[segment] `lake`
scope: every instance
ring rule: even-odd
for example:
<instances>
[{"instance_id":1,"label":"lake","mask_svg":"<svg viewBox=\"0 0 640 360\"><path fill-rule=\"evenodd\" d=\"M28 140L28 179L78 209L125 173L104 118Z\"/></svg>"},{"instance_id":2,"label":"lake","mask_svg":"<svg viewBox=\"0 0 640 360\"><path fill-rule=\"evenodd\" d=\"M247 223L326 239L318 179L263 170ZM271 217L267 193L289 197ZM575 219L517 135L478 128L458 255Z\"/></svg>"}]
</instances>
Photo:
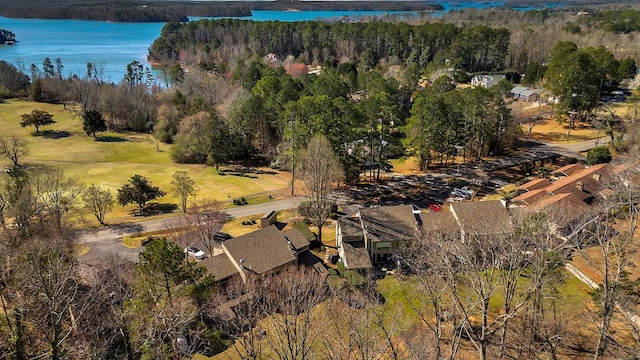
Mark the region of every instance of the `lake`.
<instances>
[{"instance_id":1,"label":"lake","mask_svg":"<svg viewBox=\"0 0 640 360\"><path fill-rule=\"evenodd\" d=\"M29 68L32 63L41 68L44 57L49 57L53 60L58 56L62 60L65 74L77 74L82 77L86 71L87 61L103 65L105 81L120 82L126 71L126 65L135 60L150 66L146 59L149 45L159 36L163 23L115 23L95 21L72 20L16 19L0 17L0 27L14 32L19 43L12 46L0 45L0 59L23 67L25 72L29 75ZM251 16L242 19L261 21L275 20L284 21L297 21L321 19L350 18L357 18L361 16L380 16L388 14L405 15L416 14L413 12L389 11L253 11ZM459 3L442 3L445 10L467 8L487 8L501 6L503 2L461 2ZM159 72L154 72L156 77L160 76Z\"/></svg>"}]
</instances>

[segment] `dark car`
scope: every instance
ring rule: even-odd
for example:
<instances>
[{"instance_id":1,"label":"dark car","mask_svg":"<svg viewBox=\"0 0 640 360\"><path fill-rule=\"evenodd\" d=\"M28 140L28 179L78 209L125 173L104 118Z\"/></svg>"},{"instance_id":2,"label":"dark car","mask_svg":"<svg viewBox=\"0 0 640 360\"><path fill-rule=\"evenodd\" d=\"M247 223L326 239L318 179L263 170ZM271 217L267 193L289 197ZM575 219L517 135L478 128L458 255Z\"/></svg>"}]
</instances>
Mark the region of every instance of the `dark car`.
<instances>
[{"instance_id":1,"label":"dark car","mask_svg":"<svg viewBox=\"0 0 640 360\"><path fill-rule=\"evenodd\" d=\"M214 236L214 240L218 242L222 242L228 240L232 238L232 236L226 233L222 232L217 232Z\"/></svg>"}]
</instances>

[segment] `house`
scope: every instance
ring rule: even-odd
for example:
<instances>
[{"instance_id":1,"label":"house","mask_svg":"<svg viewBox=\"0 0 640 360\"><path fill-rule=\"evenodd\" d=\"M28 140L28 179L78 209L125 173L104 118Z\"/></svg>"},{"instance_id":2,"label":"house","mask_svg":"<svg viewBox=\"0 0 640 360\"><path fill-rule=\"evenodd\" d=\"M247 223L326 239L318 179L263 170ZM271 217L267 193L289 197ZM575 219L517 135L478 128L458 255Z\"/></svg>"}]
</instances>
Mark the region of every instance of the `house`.
<instances>
[{"instance_id":1,"label":"house","mask_svg":"<svg viewBox=\"0 0 640 360\"><path fill-rule=\"evenodd\" d=\"M515 87L511 90L511 94L515 99L519 99L525 102L534 102L539 101L540 97L540 92L536 90L531 89L527 87L519 86L513 86Z\"/></svg>"},{"instance_id":2,"label":"house","mask_svg":"<svg viewBox=\"0 0 640 360\"><path fill-rule=\"evenodd\" d=\"M455 219L460 231L460 236L463 241L472 237L482 237L487 238L513 233L513 226L510 213L503 203L498 200L493 201L480 201L478 202L470 201L459 202L450 204L450 211Z\"/></svg>"},{"instance_id":3,"label":"house","mask_svg":"<svg viewBox=\"0 0 640 360\"><path fill-rule=\"evenodd\" d=\"M471 84L475 86L479 86L487 88L490 88L498 84L501 80L505 79L505 75L476 75L471 79Z\"/></svg>"},{"instance_id":4,"label":"house","mask_svg":"<svg viewBox=\"0 0 640 360\"><path fill-rule=\"evenodd\" d=\"M336 223L336 239L339 255L341 260L347 269L371 269L372 265L369 253L365 247L364 234L360 218L339 218Z\"/></svg>"},{"instance_id":5,"label":"house","mask_svg":"<svg viewBox=\"0 0 640 360\"><path fill-rule=\"evenodd\" d=\"M455 217L451 211L441 211L443 212L421 213L420 217L422 225L421 229L423 234L424 234L428 237L438 236L437 237L447 236L453 238L459 237L459 226Z\"/></svg>"},{"instance_id":6,"label":"house","mask_svg":"<svg viewBox=\"0 0 640 360\"><path fill-rule=\"evenodd\" d=\"M520 193L527 192L546 187L550 185L551 181L545 178L538 178L530 181L517 187L515 190Z\"/></svg>"},{"instance_id":7,"label":"house","mask_svg":"<svg viewBox=\"0 0 640 360\"><path fill-rule=\"evenodd\" d=\"M535 179L517 188L521 193L509 201L509 208L513 209L518 208L523 211L534 212L543 210L553 212L559 225L567 224L580 216L590 209L592 202L599 198L606 199L610 192L607 182L615 172L610 164L600 164L588 167L582 164L570 164L552 172L555 182L548 179Z\"/></svg>"},{"instance_id":8,"label":"house","mask_svg":"<svg viewBox=\"0 0 640 360\"><path fill-rule=\"evenodd\" d=\"M245 282L250 273L259 276L277 272L288 265L298 264L300 258L309 247L309 241L295 228L282 232L274 225L266 227L245 235L225 241L221 245L223 253L203 261L203 265L208 269L218 282L227 282L231 277L239 275Z\"/></svg>"},{"instance_id":9,"label":"house","mask_svg":"<svg viewBox=\"0 0 640 360\"><path fill-rule=\"evenodd\" d=\"M551 175L557 177L566 177L585 169L585 165L577 163L576 164L572 164L566 165L552 172Z\"/></svg>"},{"instance_id":10,"label":"house","mask_svg":"<svg viewBox=\"0 0 640 360\"><path fill-rule=\"evenodd\" d=\"M417 238L421 219L414 214L411 206L404 205L402 206L392 206L372 208L363 208L359 210L359 215L364 238L364 245L370 256L372 264L376 264L385 263L391 260L392 254L400 248L404 242L412 241Z\"/></svg>"},{"instance_id":11,"label":"house","mask_svg":"<svg viewBox=\"0 0 640 360\"><path fill-rule=\"evenodd\" d=\"M429 238L434 237L446 236L450 239L460 239L464 241L465 237L477 236L487 238L498 235L509 234L513 232L513 227L510 214L501 201L489 201L477 202L466 201L451 204L449 212L434 212L414 214L412 207L408 205L371 208L364 208L360 209L357 217L339 219L336 224L336 240L341 261L345 264L346 269L368 269L375 265L385 264L393 259L393 254L407 243L425 236Z\"/></svg>"}]
</instances>

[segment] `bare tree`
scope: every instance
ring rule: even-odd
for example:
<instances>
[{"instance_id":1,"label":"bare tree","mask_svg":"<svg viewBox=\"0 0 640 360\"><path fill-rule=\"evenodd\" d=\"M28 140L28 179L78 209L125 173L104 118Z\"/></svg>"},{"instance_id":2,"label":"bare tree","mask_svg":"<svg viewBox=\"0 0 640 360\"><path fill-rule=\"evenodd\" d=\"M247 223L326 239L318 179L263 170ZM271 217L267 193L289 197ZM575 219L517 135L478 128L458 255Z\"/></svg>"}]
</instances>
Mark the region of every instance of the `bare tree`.
<instances>
[{"instance_id":1,"label":"bare tree","mask_svg":"<svg viewBox=\"0 0 640 360\"><path fill-rule=\"evenodd\" d=\"M130 313L127 309L127 303L131 301L133 294L132 282L134 271L134 262L116 255L108 255L93 267L92 271L88 271L83 274L89 288L84 297L93 299L94 306L90 307L83 318L78 321L78 332L82 341L77 341L76 348L87 358L111 358L132 359L135 353L131 339L132 318Z\"/></svg>"},{"instance_id":2,"label":"bare tree","mask_svg":"<svg viewBox=\"0 0 640 360\"><path fill-rule=\"evenodd\" d=\"M62 222L63 218L75 205L76 200L82 193L85 187L74 179L65 177L62 169L58 167L51 169L46 169L40 172L34 173L31 180L33 184L37 201L41 211L40 215L50 217L56 225L58 230L62 230Z\"/></svg>"},{"instance_id":3,"label":"bare tree","mask_svg":"<svg viewBox=\"0 0 640 360\"><path fill-rule=\"evenodd\" d=\"M84 315L85 305L80 301L82 290L79 278L76 271L77 267L71 241L57 237L32 241L22 249L21 254L17 259L16 278L16 286L22 303L16 304L15 308L23 319L36 334L35 338L43 341L41 343L29 344L33 351L42 353L38 357L47 355L53 360L59 360L65 358L65 352L74 339L77 321Z\"/></svg>"},{"instance_id":4,"label":"bare tree","mask_svg":"<svg viewBox=\"0 0 640 360\"><path fill-rule=\"evenodd\" d=\"M113 198L111 192L108 190L104 190L99 186L93 184L83 192L82 199L85 208L90 209L101 225L105 225L105 214L113 208Z\"/></svg>"},{"instance_id":5,"label":"bare tree","mask_svg":"<svg viewBox=\"0 0 640 360\"><path fill-rule=\"evenodd\" d=\"M483 360L488 358L488 349L494 334L501 334L500 356L504 355L506 340L506 331L510 320L524 309L533 293L531 283L523 283L518 280L524 271L522 267L525 255L529 253L531 244L522 241L512 234L479 234L474 236L466 236L464 241L452 243L443 259L446 266L447 282L453 303L462 316L461 326L465 335L478 352L479 359ZM502 313L492 318L490 303L500 291L503 295Z\"/></svg>"},{"instance_id":6,"label":"bare tree","mask_svg":"<svg viewBox=\"0 0 640 360\"><path fill-rule=\"evenodd\" d=\"M178 171L173 174L173 178L171 184L173 187L173 192L180 201L181 206L183 213L187 213L187 205L188 199L196 194L197 189L195 184L195 180L190 177L187 171Z\"/></svg>"},{"instance_id":7,"label":"bare tree","mask_svg":"<svg viewBox=\"0 0 640 360\"><path fill-rule=\"evenodd\" d=\"M528 305L525 310L522 320L520 329L514 329L520 340L516 346L521 356L529 357L546 351L552 359L556 359L559 347L567 336L566 328L557 309L558 304L562 302L562 297L558 290L567 279L567 275L563 272L567 254L571 251L571 244L557 237L555 228L558 219L562 220L565 216L558 216L551 213L546 212L530 214L516 218L516 236L526 243L535 244L534 248L525 251L524 264L520 268L526 272L517 271L521 276L525 276L529 279L531 292ZM506 354L507 333L506 328L500 337L501 353ZM567 209L563 209L562 213L566 213Z\"/></svg>"},{"instance_id":8,"label":"bare tree","mask_svg":"<svg viewBox=\"0 0 640 360\"><path fill-rule=\"evenodd\" d=\"M343 178L343 172L338 158L335 154L328 140L320 134L311 139L306 148L302 153L299 165L301 177L310 193L311 193L311 199L309 209L307 214L318 228L318 238L322 240L322 228L324 223L330 215L330 209L332 204L330 196L336 183Z\"/></svg>"},{"instance_id":9,"label":"bare tree","mask_svg":"<svg viewBox=\"0 0 640 360\"><path fill-rule=\"evenodd\" d=\"M204 247L211 257L217 245L216 234L222 229L228 218L228 214L221 210L222 204L218 201L202 201L193 206L190 212L178 218L170 220L168 228L174 228L171 238L182 246L194 246L196 245Z\"/></svg>"},{"instance_id":10,"label":"bare tree","mask_svg":"<svg viewBox=\"0 0 640 360\"><path fill-rule=\"evenodd\" d=\"M369 360L378 359L387 355L388 345L384 337L384 333L377 325L382 305L377 302L377 293L374 287L374 282L360 289L352 288L341 288L336 290L327 305L331 310L331 316L327 316L326 321L329 328L321 334L320 341L323 349L322 358L328 360L347 360L354 359Z\"/></svg>"},{"instance_id":11,"label":"bare tree","mask_svg":"<svg viewBox=\"0 0 640 360\"><path fill-rule=\"evenodd\" d=\"M260 290L264 292L264 303L263 308L266 316L270 314L268 332L266 337L270 350L274 352L280 360L305 360L314 358L312 350L316 343L321 328L317 326L313 313L313 308L326 298L327 292L326 285L323 278L314 270L302 268L291 267L282 270L279 274L262 278Z\"/></svg>"},{"instance_id":12,"label":"bare tree","mask_svg":"<svg viewBox=\"0 0 640 360\"><path fill-rule=\"evenodd\" d=\"M444 343L447 318L451 318L454 309L447 305L448 293L449 288L447 284L447 272L441 257L445 251L447 244L460 240L456 237L443 234L424 233L419 240L402 249L400 255L403 264L409 268L414 273L415 285L403 288L403 294L412 310L417 314L422 322L433 334L433 359L445 359ZM452 359L456 357L460 336L460 331L453 326L453 331L450 335L450 346L448 358Z\"/></svg>"},{"instance_id":13,"label":"bare tree","mask_svg":"<svg viewBox=\"0 0 640 360\"><path fill-rule=\"evenodd\" d=\"M621 173L609 183L609 187L613 189L614 195L604 202L596 218L584 224L577 240L581 254L589 266L597 275L600 279L595 279L598 283L595 299L600 308L596 318L598 338L594 352L594 359L596 360L607 353L609 346L613 341L620 348L625 349L615 338L611 331L611 323L617 309L623 309L622 305L633 291L632 283L628 277L636 254L636 246L634 236L636 234L640 199L640 188L634 181L637 177L639 172L636 163L627 164L627 170Z\"/></svg>"},{"instance_id":14,"label":"bare tree","mask_svg":"<svg viewBox=\"0 0 640 360\"><path fill-rule=\"evenodd\" d=\"M220 324L233 342L231 346L233 353L243 360L257 360L263 358L263 349L267 332L261 325L261 321L266 316L263 310L262 293L259 289L258 279L254 276L249 276L245 282L239 277L234 278L219 292L214 295L207 308L208 314Z\"/></svg>"},{"instance_id":15,"label":"bare tree","mask_svg":"<svg viewBox=\"0 0 640 360\"><path fill-rule=\"evenodd\" d=\"M4 155L8 159L12 162L15 167L19 166L19 160L25 156L29 154L26 141L22 137L13 136L9 138L0 138L0 154Z\"/></svg>"}]
</instances>

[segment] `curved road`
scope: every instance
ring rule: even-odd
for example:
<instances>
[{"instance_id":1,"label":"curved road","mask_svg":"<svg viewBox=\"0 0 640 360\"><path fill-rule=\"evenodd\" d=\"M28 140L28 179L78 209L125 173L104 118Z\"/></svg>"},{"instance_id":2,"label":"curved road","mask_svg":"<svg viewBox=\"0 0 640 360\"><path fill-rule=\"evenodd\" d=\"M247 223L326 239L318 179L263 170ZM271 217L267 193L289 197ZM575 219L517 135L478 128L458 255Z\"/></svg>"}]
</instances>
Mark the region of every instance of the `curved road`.
<instances>
[{"instance_id":1,"label":"curved road","mask_svg":"<svg viewBox=\"0 0 640 360\"><path fill-rule=\"evenodd\" d=\"M161 218L120 225L111 226L95 231L85 231L80 234L79 242L89 246L89 251L78 258L82 264L91 266L102 260L107 259L110 255L115 254L120 256L127 260L137 261L140 248L136 249L127 248L122 242L122 238L127 235L139 232L144 232L160 230L167 228L167 221L172 218ZM306 198L302 197L287 198L266 203L232 208L224 210L232 217L242 217L256 215L261 215L273 210L277 211L289 209L297 207Z\"/></svg>"},{"instance_id":2,"label":"curved road","mask_svg":"<svg viewBox=\"0 0 640 360\"><path fill-rule=\"evenodd\" d=\"M608 137L604 136L598 138L579 142L557 143L543 142L532 140L528 140L526 141L539 151L551 152L570 157L574 157L580 160L585 160L585 157L580 154L598 146L602 146L607 145L610 139Z\"/></svg>"}]
</instances>

